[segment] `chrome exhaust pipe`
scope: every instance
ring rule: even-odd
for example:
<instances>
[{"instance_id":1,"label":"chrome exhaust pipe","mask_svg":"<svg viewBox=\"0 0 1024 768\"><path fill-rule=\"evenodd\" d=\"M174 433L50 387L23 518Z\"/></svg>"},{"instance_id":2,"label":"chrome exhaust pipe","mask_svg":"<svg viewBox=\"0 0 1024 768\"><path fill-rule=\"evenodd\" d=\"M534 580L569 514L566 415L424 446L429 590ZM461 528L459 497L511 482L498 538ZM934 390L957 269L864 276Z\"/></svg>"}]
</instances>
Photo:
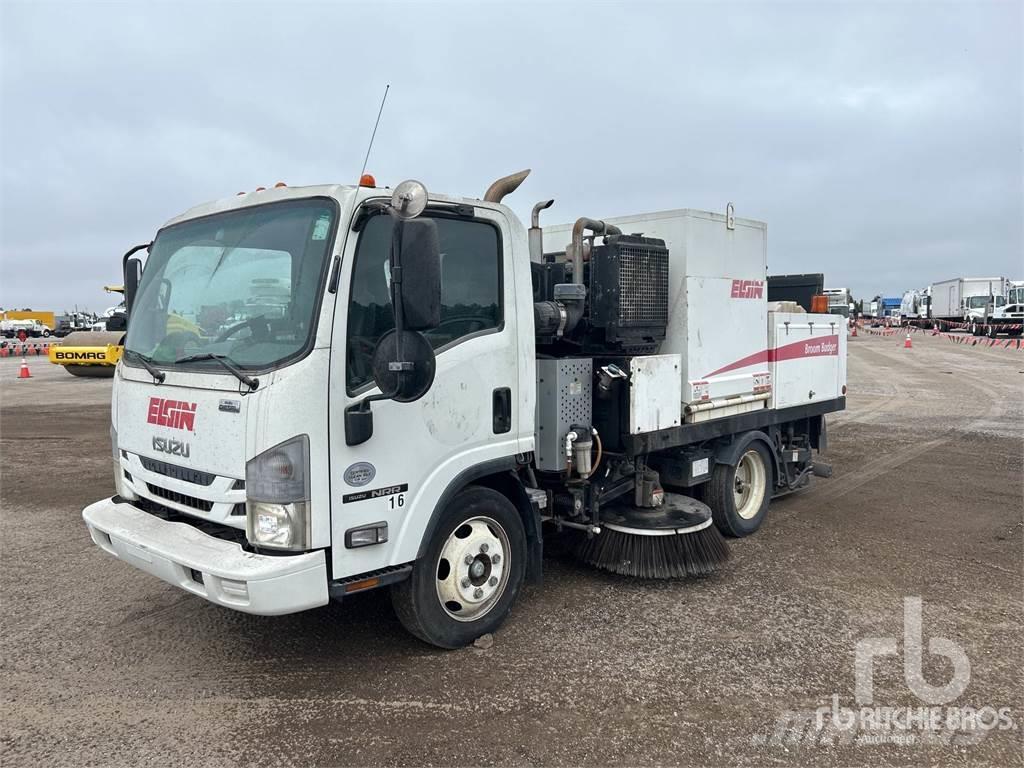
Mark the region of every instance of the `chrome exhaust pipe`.
<instances>
[{"instance_id":1,"label":"chrome exhaust pipe","mask_svg":"<svg viewBox=\"0 0 1024 768\"><path fill-rule=\"evenodd\" d=\"M572 231L572 238L569 256L573 266L573 282L583 285L583 263L584 259L583 234L586 229L593 232L595 236L621 234L621 230L616 226L597 220L582 217L575 222Z\"/></svg>"},{"instance_id":2,"label":"chrome exhaust pipe","mask_svg":"<svg viewBox=\"0 0 1024 768\"><path fill-rule=\"evenodd\" d=\"M501 202L504 197L517 189L520 185L530 173L530 168L516 173L500 178L491 184L485 193L483 200L487 202L492 202L496 203Z\"/></svg>"},{"instance_id":3,"label":"chrome exhaust pipe","mask_svg":"<svg viewBox=\"0 0 1024 768\"><path fill-rule=\"evenodd\" d=\"M528 232L528 236L530 260L539 264L543 259L543 249L542 230L539 223L540 212L548 208L554 203L554 199L539 202L533 207L531 217L531 226Z\"/></svg>"}]
</instances>

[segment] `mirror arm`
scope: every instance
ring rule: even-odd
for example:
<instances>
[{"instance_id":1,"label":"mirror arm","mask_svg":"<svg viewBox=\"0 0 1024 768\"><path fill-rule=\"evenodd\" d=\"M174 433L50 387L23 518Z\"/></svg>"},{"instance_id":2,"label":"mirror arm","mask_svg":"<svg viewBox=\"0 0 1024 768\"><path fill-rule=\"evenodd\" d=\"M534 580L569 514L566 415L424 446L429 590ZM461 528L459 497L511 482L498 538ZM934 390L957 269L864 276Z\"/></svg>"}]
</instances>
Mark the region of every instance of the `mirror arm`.
<instances>
[{"instance_id":1,"label":"mirror arm","mask_svg":"<svg viewBox=\"0 0 1024 768\"><path fill-rule=\"evenodd\" d=\"M136 253L141 250L146 249L148 250L152 245L152 241L147 243L136 245L126 252L122 258L122 274L124 274L127 268L128 260Z\"/></svg>"},{"instance_id":2,"label":"mirror arm","mask_svg":"<svg viewBox=\"0 0 1024 768\"><path fill-rule=\"evenodd\" d=\"M413 363L405 361L403 351L404 311L401 289L403 276L401 260L403 220L399 218L393 207L389 206L388 211L393 220L395 234L392 239L391 270L391 296L395 322L396 344L396 360L389 363L389 370L396 373L397 386L396 391L401 391L405 373L412 371Z\"/></svg>"}]
</instances>

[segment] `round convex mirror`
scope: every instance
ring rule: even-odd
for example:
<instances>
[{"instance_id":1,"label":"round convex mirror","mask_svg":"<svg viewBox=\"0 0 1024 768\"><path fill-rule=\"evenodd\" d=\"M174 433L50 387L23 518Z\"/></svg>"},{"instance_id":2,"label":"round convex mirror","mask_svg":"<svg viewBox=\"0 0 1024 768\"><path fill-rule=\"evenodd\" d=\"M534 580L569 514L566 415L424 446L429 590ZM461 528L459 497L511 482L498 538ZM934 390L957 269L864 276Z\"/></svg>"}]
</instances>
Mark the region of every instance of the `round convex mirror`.
<instances>
[{"instance_id":1,"label":"round convex mirror","mask_svg":"<svg viewBox=\"0 0 1024 768\"><path fill-rule=\"evenodd\" d=\"M398 402L413 402L423 396L430 388L434 378L436 366L435 354L430 343L422 333L407 330L402 332L403 360L414 363L412 370L402 375L400 380L398 372L390 370L389 364L397 359L397 333L392 329L384 334L378 341L372 360L372 372L374 380L382 393Z\"/></svg>"},{"instance_id":2,"label":"round convex mirror","mask_svg":"<svg viewBox=\"0 0 1024 768\"><path fill-rule=\"evenodd\" d=\"M391 200L391 205L396 215L402 219L412 219L420 215L426 207L428 199L428 193L426 187L420 182L416 180L406 180L395 186Z\"/></svg>"}]
</instances>

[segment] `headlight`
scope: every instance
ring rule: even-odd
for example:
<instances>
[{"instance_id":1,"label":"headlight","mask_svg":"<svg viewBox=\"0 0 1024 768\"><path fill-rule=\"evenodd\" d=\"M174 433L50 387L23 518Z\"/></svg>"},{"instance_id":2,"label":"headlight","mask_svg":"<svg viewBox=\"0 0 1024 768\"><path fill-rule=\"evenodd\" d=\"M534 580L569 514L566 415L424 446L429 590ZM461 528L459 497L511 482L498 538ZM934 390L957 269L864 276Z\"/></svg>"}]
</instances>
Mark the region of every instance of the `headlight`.
<instances>
[{"instance_id":1,"label":"headlight","mask_svg":"<svg viewBox=\"0 0 1024 768\"><path fill-rule=\"evenodd\" d=\"M246 463L247 537L250 543L259 547L294 550L305 550L310 547L311 523L309 512L309 441L307 435L301 435L273 447Z\"/></svg>"}]
</instances>

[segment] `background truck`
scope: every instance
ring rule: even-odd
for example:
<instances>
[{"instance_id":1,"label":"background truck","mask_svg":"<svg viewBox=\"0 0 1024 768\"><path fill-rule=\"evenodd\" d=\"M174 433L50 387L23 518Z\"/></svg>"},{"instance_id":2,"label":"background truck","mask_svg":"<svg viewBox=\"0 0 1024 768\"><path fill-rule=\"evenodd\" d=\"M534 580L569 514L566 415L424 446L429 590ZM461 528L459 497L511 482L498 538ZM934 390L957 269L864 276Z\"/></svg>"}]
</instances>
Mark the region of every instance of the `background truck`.
<instances>
[{"instance_id":1,"label":"background truck","mask_svg":"<svg viewBox=\"0 0 1024 768\"><path fill-rule=\"evenodd\" d=\"M51 332L57 328L55 314L49 311L19 310L5 310L0 313L0 320L15 321L31 321L35 327L44 327Z\"/></svg>"},{"instance_id":2,"label":"background truck","mask_svg":"<svg viewBox=\"0 0 1024 768\"><path fill-rule=\"evenodd\" d=\"M6 338L14 338L19 337L23 334L27 338L48 338L52 332L51 328L34 319L5 319L0 321L0 335Z\"/></svg>"},{"instance_id":3,"label":"background truck","mask_svg":"<svg viewBox=\"0 0 1024 768\"><path fill-rule=\"evenodd\" d=\"M1005 306L1007 293L1010 287L1010 281L1002 277L992 278L959 278L933 283L931 295L931 313L933 319L951 322L965 322L971 325L972 330L984 325L986 317L995 309Z\"/></svg>"},{"instance_id":4,"label":"background truck","mask_svg":"<svg viewBox=\"0 0 1024 768\"><path fill-rule=\"evenodd\" d=\"M903 323L926 321L930 319L930 287L906 291L901 299L900 316Z\"/></svg>"},{"instance_id":5,"label":"background truck","mask_svg":"<svg viewBox=\"0 0 1024 768\"><path fill-rule=\"evenodd\" d=\"M850 307L852 303L852 298L850 292L847 288L838 288L834 289L825 289L824 293L828 298L829 313L840 315L847 318L850 316Z\"/></svg>"},{"instance_id":6,"label":"background truck","mask_svg":"<svg viewBox=\"0 0 1024 768\"><path fill-rule=\"evenodd\" d=\"M553 200L536 204L529 232L500 201L526 178L526 171L495 181L482 199L431 194L416 180L382 191L366 178L360 186L277 187L201 205L168 222L141 254L124 258L128 335L113 383L111 434L116 495L88 506L82 513L95 545L119 559L219 605L261 615L306 610L360 591L389 585L396 614L411 633L439 647L459 647L502 624L525 579L540 579L544 535L561 535L584 563L635 578L671 578L711 573L729 556L723 536L747 536L762 526L772 497L800 489L831 470L814 456L826 446L825 415L846 406L846 335L841 317L769 310L765 295L767 227L756 220L686 209L540 228L539 215Z\"/></svg>"}]
</instances>

